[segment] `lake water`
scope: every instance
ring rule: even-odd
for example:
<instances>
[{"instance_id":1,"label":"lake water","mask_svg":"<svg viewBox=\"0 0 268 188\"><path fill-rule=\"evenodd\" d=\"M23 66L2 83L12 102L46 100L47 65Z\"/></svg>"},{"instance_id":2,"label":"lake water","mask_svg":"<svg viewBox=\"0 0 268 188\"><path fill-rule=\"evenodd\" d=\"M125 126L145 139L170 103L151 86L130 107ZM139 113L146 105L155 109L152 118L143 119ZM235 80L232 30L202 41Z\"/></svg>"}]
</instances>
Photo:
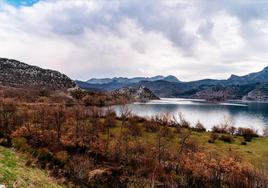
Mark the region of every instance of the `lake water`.
<instances>
[{"instance_id":1,"label":"lake water","mask_svg":"<svg viewBox=\"0 0 268 188\"><path fill-rule=\"evenodd\" d=\"M212 103L201 100L173 98L163 98L160 100L153 100L146 103L135 103L128 105L134 114L145 117L149 117L155 115L160 115L164 113L169 113L172 115L178 115L178 113L182 113L187 121L189 121L193 127L199 120L207 129L211 129L215 125L219 124L225 120L223 119L231 119L233 123L236 127L247 127L257 129L259 130L258 133L261 134L264 128L268 127L268 103L255 102L237 101L230 101L222 103ZM115 108L118 113L120 113L120 109L117 105Z\"/></svg>"}]
</instances>

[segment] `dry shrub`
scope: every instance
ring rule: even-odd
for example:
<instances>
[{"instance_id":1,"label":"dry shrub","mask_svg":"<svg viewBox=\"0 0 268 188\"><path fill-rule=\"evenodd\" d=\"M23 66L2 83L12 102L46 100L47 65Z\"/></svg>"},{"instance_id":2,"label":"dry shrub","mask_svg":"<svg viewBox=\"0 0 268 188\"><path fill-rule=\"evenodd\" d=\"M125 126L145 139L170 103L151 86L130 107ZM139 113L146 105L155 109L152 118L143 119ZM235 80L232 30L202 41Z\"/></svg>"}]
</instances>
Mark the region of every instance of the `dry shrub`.
<instances>
[{"instance_id":1,"label":"dry shrub","mask_svg":"<svg viewBox=\"0 0 268 188\"><path fill-rule=\"evenodd\" d=\"M180 127L185 128L190 128L190 122L187 121L182 113L179 113L179 123Z\"/></svg>"},{"instance_id":2,"label":"dry shrub","mask_svg":"<svg viewBox=\"0 0 268 188\"><path fill-rule=\"evenodd\" d=\"M127 125L127 127L129 131L130 135L135 137L142 136L142 131L140 126L136 124L131 124Z\"/></svg>"},{"instance_id":3,"label":"dry shrub","mask_svg":"<svg viewBox=\"0 0 268 188\"><path fill-rule=\"evenodd\" d=\"M226 127L221 127L220 125L216 125L212 127L212 132L216 133L227 134L228 132L228 128Z\"/></svg>"},{"instance_id":4,"label":"dry shrub","mask_svg":"<svg viewBox=\"0 0 268 188\"><path fill-rule=\"evenodd\" d=\"M231 143L235 141L234 140L233 136L229 135L224 135L226 134L222 135L219 137L219 140L221 140L225 142Z\"/></svg>"},{"instance_id":5,"label":"dry shrub","mask_svg":"<svg viewBox=\"0 0 268 188\"><path fill-rule=\"evenodd\" d=\"M210 135L210 139L207 141L210 143L215 143L215 142L219 137L220 136L216 133L211 133Z\"/></svg>"},{"instance_id":6,"label":"dry shrub","mask_svg":"<svg viewBox=\"0 0 268 188\"><path fill-rule=\"evenodd\" d=\"M236 127L232 126L230 127L228 127L228 133L232 135L234 135L236 133L237 129Z\"/></svg>"},{"instance_id":7,"label":"dry shrub","mask_svg":"<svg viewBox=\"0 0 268 188\"><path fill-rule=\"evenodd\" d=\"M253 137L258 137L257 131L252 130L254 129L247 128L243 128L239 127L237 131L237 135L243 136L246 142L250 142L251 141Z\"/></svg>"},{"instance_id":8,"label":"dry shrub","mask_svg":"<svg viewBox=\"0 0 268 188\"><path fill-rule=\"evenodd\" d=\"M144 121L144 126L146 131L149 132L157 132L159 130L160 126L158 124L151 121L146 121L145 123Z\"/></svg>"},{"instance_id":9,"label":"dry shrub","mask_svg":"<svg viewBox=\"0 0 268 188\"><path fill-rule=\"evenodd\" d=\"M167 126L161 126L160 131L159 129L159 134L162 136L160 137L173 138L174 135L173 134L172 130Z\"/></svg>"},{"instance_id":10,"label":"dry shrub","mask_svg":"<svg viewBox=\"0 0 268 188\"><path fill-rule=\"evenodd\" d=\"M195 126L196 127L192 128L194 131L199 132L206 132L206 129L203 124L199 121L198 121Z\"/></svg>"},{"instance_id":11,"label":"dry shrub","mask_svg":"<svg viewBox=\"0 0 268 188\"><path fill-rule=\"evenodd\" d=\"M72 178L76 180L81 181L86 183L88 179L90 171L94 168L93 162L88 158L88 156L76 154L77 155L72 156L72 157L69 162L67 167L67 171L71 177Z\"/></svg>"},{"instance_id":12,"label":"dry shrub","mask_svg":"<svg viewBox=\"0 0 268 188\"><path fill-rule=\"evenodd\" d=\"M56 159L64 163L68 160L69 157L67 151L60 151L56 153L55 156Z\"/></svg>"},{"instance_id":13,"label":"dry shrub","mask_svg":"<svg viewBox=\"0 0 268 188\"><path fill-rule=\"evenodd\" d=\"M205 187L220 187L243 188L249 188L266 187L267 179L260 173L258 173L250 163L240 162L228 157L224 157L219 160L211 159L207 157L204 153L196 152L198 153L188 153L184 155L181 161L181 165L183 173L187 175L188 183L195 183L195 185L202 185Z\"/></svg>"}]
</instances>

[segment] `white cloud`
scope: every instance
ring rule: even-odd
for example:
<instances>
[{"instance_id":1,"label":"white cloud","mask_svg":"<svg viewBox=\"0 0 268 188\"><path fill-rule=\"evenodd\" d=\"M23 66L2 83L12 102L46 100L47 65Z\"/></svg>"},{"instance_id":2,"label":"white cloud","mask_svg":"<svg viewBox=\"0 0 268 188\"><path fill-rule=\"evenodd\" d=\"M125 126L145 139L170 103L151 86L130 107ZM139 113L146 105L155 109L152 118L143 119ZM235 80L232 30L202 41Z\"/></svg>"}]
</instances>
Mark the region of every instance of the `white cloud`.
<instances>
[{"instance_id":1,"label":"white cloud","mask_svg":"<svg viewBox=\"0 0 268 188\"><path fill-rule=\"evenodd\" d=\"M30 7L22 7L16 8L6 4L0 4L0 56L13 58L46 68L56 69L65 73L75 79L87 79L91 77L136 76L151 76L160 74L167 75L172 74L183 80L201 79L206 77L225 78L233 73L242 74L259 70L267 65L268 23L268 18L264 10L268 9L268 3L259 3L254 4L247 1L216 1L212 3L208 1L187 1L183 0L171 1L150 0L146 1L138 0L119 0L115 1L95 0L86 1L82 0L49 0L40 2ZM242 12L239 8L244 8Z\"/></svg>"}]
</instances>

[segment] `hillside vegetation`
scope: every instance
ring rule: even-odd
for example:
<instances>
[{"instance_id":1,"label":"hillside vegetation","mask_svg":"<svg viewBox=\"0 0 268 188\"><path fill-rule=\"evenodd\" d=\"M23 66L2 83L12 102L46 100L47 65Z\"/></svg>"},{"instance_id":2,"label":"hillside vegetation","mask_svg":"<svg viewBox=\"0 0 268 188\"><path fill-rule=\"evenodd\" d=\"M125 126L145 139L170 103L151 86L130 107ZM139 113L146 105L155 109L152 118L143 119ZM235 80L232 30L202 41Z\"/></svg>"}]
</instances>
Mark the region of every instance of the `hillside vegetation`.
<instances>
[{"instance_id":1,"label":"hillside vegetation","mask_svg":"<svg viewBox=\"0 0 268 188\"><path fill-rule=\"evenodd\" d=\"M254 130L245 128L235 128L227 121L214 127L209 133L199 121L193 128L181 114L177 118L173 118L169 114L165 114L147 119L135 116L124 102L129 101L122 96L116 100L108 94L97 94L92 92L76 91L69 93L59 93L39 91L32 92L32 96L22 89L18 89L25 92L15 92L9 88L0 99L0 145L12 147L19 151L30 155L34 160L28 163L48 171L55 179L64 180L66 186L73 185L77 187L180 187L203 187L258 188L265 188L268 184L267 176L268 172L267 163L267 138L261 137ZM116 115L111 106L111 99L122 104L120 114ZM5 182L10 185L15 181L19 181L20 175L16 176L5 176ZM16 174L17 170L9 166L11 174ZM35 187L39 187L38 180L32 177L33 183L36 183ZM11 163L17 159L11 157Z\"/></svg>"}]
</instances>

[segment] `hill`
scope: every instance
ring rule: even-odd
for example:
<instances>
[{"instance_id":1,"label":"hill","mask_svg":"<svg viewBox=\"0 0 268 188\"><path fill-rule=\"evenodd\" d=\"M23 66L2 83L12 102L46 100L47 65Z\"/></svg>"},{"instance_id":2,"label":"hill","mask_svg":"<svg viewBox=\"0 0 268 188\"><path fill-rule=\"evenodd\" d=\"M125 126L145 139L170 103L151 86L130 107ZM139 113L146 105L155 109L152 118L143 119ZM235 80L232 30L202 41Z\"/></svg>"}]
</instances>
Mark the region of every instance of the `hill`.
<instances>
[{"instance_id":1,"label":"hill","mask_svg":"<svg viewBox=\"0 0 268 188\"><path fill-rule=\"evenodd\" d=\"M160 99L147 88L144 86L140 86L136 88L135 87L121 88L112 92L112 94L118 96L118 95L122 95L126 98L128 98L132 99L136 101L145 101L152 100L156 100Z\"/></svg>"},{"instance_id":2,"label":"hill","mask_svg":"<svg viewBox=\"0 0 268 188\"><path fill-rule=\"evenodd\" d=\"M66 89L70 88L75 87L75 84L70 78L63 74L57 71L45 69L36 66L32 66L12 59L0 58L0 83L1 85L17 87L32 87L56 89Z\"/></svg>"}]
</instances>

